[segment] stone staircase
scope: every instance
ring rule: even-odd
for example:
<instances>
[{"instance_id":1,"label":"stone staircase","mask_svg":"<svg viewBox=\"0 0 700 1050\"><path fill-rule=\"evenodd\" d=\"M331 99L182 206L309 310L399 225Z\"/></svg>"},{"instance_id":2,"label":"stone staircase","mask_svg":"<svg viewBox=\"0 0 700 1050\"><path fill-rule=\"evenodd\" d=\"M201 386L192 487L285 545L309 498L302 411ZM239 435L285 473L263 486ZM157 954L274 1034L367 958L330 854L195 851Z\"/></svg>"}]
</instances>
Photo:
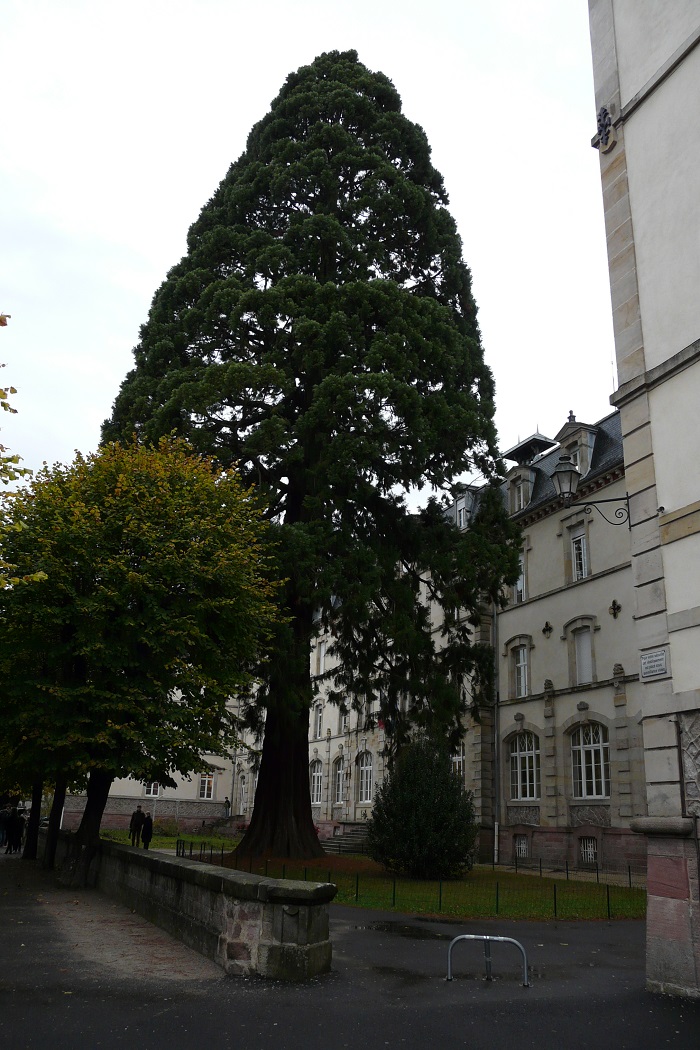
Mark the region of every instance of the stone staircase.
<instances>
[{"instance_id":1,"label":"stone staircase","mask_svg":"<svg viewBox=\"0 0 700 1050\"><path fill-rule=\"evenodd\" d=\"M321 845L327 854L366 854L368 845L366 825L362 823L344 825L343 833L321 841Z\"/></svg>"}]
</instances>

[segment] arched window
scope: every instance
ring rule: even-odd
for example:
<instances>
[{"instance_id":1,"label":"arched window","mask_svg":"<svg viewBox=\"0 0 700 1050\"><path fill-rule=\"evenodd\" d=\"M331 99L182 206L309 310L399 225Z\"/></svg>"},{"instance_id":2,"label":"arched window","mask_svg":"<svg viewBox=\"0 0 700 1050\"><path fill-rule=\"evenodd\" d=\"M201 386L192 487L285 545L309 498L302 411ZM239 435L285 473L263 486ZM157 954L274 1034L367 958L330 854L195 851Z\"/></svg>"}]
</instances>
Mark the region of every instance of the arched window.
<instances>
[{"instance_id":1,"label":"arched window","mask_svg":"<svg viewBox=\"0 0 700 1050\"><path fill-rule=\"evenodd\" d=\"M323 711L323 705L319 703L315 706L314 713L314 738L319 739L322 735Z\"/></svg>"},{"instance_id":2,"label":"arched window","mask_svg":"<svg viewBox=\"0 0 700 1050\"><path fill-rule=\"evenodd\" d=\"M576 798L605 798L610 796L609 748L607 728L599 723L593 722L581 726L574 731L571 738L573 793Z\"/></svg>"},{"instance_id":3,"label":"arched window","mask_svg":"<svg viewBox=\"0 0 700 1050\"><path fill-rule=\"evenodd\" d=\"M511 738L510 745L510 796L512 800L531 800L540 798L540 752L539 739L537 735L528 731L521 731Z\"/></svg>"},{"instance_id":4,"label":"arched window","mask_svg":"<svg viewBox=\"0 0 700 1050\"><path fill-rule=\"evenodd\" d=\"M335 804L343 803L344 777L345 769L343 756L334 761L333 770L333 800Z\"/></svg>"},{"instance_id":5,"label":"arched window","mask_svg":"<svg viewBox=\"0 0 700 1050\"><path fill-rule=\"evenodd\" d=\"M320 759L316 759L310 763L310 783L311 805L320 805L322 800L322 763Z\"/></svg>"},{"instance_id":6,"label":"arched window","mask_svg":"<svg viewBox=\"0 0 700 1050\"><path fill-rule=\"evenodd\" d=\"M360 803L368 803L372 801L373 782L372 757L370 751L364 751L357 757L357 801Z\"/></svg>"}]
</instances>

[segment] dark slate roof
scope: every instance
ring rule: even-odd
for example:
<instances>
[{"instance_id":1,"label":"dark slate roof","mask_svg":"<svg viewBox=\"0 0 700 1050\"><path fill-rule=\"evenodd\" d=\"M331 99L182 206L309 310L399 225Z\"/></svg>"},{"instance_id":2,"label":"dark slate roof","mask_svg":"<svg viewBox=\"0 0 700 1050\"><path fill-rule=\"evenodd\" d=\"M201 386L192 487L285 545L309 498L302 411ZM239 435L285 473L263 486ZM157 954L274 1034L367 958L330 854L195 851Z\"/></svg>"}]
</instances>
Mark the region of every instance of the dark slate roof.
<instances>
[{"instance_id":1,"label":"dark slate roof","mask_svg":"<svg viewBox=\"0 0 700 1050\"><path fill-rule=\"evenodd\" d=\"M589 472L582 479L582 485L607 472L611 469L623 465L623 455L620 416L617 410L592 426L580 424L582 428L596 431ZM552 450L542 454L530 464L530 469L534 471L535 477L530 500L525 508L516 517L524 516L538 506L544 505L557 497L551 477L562 453L561 445ZM504 484L504 496L508 489Z\"/></svg>"}]
</instances>

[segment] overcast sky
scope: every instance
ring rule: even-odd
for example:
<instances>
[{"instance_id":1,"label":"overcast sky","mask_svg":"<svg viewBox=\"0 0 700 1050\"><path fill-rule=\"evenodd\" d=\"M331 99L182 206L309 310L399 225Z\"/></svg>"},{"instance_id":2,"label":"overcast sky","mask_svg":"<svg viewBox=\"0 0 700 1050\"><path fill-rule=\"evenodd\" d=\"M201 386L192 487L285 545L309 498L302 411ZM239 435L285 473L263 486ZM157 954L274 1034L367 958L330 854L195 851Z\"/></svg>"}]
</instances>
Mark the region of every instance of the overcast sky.
<instances>
[{"instance_id":1,"label":"overcast sky","mask_svg":"<svg viewBox=\"0 0 700 1050\"><path fill-rule=\"evenodd\" d=\"M595 120L586 0L296 0L120 0L0 0L0 310L13 316L0 333L0 360L8 363L2 378L18 387L16 416L3 416L1 440L32 468L96 449L101 421L109 414L157 286L186 250L186 231L242 150L252 125L265 115L288 73L327 50L355 48L366 66L389 75L402 97L405 114L424 128L445 183L472 273L486 358L496 378L499 443L504 450L537 429L553 438L572 408L578 419L592 423L611 411L613 343L597 151L590 146Z\"/></svg>"}]
</instances>

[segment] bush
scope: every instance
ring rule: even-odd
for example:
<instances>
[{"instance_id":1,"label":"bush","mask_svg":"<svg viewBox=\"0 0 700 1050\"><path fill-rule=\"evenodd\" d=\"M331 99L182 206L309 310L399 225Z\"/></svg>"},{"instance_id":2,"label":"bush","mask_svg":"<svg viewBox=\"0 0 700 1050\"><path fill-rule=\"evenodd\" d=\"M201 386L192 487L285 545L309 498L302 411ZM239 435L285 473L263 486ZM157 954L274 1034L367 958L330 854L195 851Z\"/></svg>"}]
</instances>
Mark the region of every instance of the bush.
<instances>
[{"instance_id":1,"label":"bush","mask_svg":"<svg viewBox=\"0 0 700 1050\"><path fill-rule=\"evenodd\" d=\"M460 778L453 772L449 753L444 743L419 738L402 751L394 768L377 791L368 831L370 856L392 871L418 878L436 879L454 877L471 868L477 830L475 820L472 792L464 791Z\"/></svg>"}]
</instances>

